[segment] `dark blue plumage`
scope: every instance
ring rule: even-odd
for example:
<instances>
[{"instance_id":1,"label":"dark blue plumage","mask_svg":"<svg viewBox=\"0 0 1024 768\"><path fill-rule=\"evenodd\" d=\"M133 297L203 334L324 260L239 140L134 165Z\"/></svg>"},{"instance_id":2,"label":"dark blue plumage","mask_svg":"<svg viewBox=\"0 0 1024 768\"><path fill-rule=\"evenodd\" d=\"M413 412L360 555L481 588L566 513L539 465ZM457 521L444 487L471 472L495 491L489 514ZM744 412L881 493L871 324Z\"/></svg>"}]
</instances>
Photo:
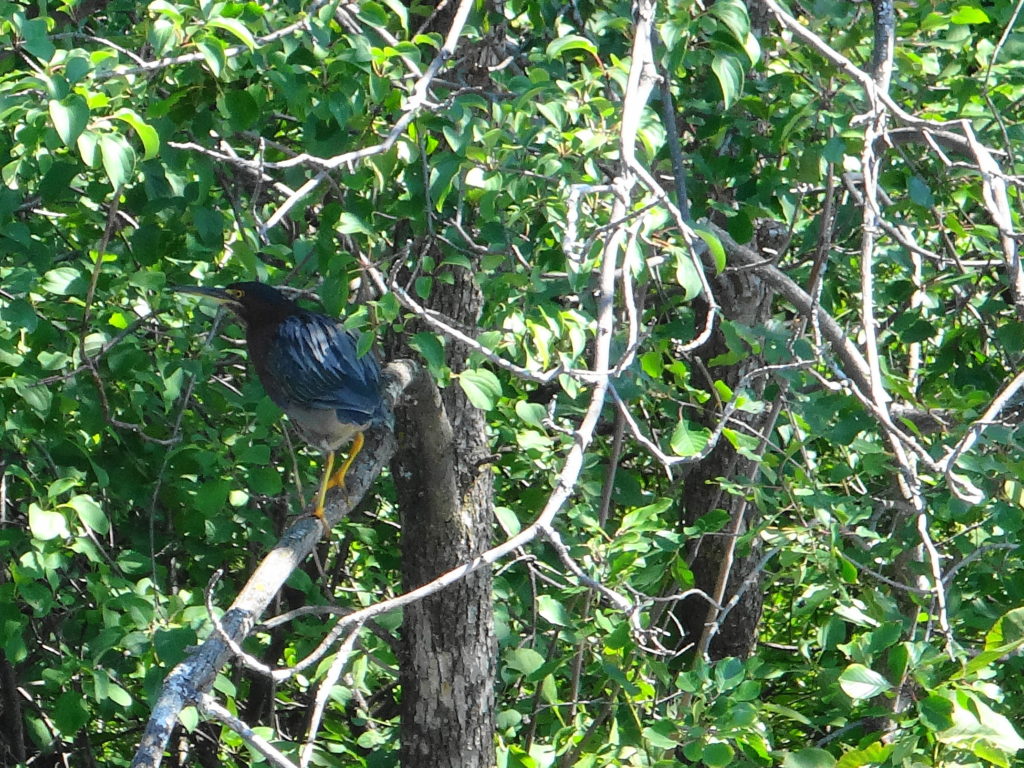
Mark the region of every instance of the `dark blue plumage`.
<instances>
[{"instance_id":1,"label":"dark blue plumage","mask_svg":"<svg viewBox=\"0 0 1024 768\"><path fill-rule=\"evenodd\" d=\"M338 421L355 424L380 423L384 418L384 409L379 392L380 367L370 353L358 358L356 338L335 321L315 313L303 311L285 317L277 327L275 341L268 352L267 369L277 380L276 392L270 396L285 410L293 403L308 408L335 409Z\"/></svg>"},{"instance_id":2,"label":"dark blue plumage","mask_svg":"<svg viewBox=\"0 0 1024 768\"><path fill-rule=\"evenodd\" d=\"M183 287L174 290L209 297L227 306L239 315L245 323L249 355L266 393L287 414L306 442L328 454L327 466L314 514L322 519L326 491L337 484L343 486L346 472L363 445L363 431L373 425L388 422L389 416L380 392L380 368L372 354L357 356L357 338L336 319L304 309L272 287L258 282L233 283L224 289ZM331 475L335 451L352 441L353 445L349 457L336 474Z\"/></svg>"}]
</instances>

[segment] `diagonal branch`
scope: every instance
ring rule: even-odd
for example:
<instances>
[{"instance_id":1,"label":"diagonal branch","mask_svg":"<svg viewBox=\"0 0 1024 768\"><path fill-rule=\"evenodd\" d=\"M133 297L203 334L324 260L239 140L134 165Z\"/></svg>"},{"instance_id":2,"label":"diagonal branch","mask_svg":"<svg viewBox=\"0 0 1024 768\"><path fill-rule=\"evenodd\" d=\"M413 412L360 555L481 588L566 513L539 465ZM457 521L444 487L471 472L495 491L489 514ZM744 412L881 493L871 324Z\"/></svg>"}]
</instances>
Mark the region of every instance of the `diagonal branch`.
<instances>
[{"instance_id":1,"label":"diagonal branch","mask_svg":"<svg viewBox=\"0 0 1024 768\"><path fill-rule=\"evenodd\" d=\"M246 637L287 579L319 542L322 531L321 525L315 518L302 518L289 527L277 544L261 562L221 620L222 632L215 632L197 649L171 671L166 678L132 763L133 768L154 768L158 766L180 712L185 706L198 704L210 689L219 671L233 656L233 649L225 637L238 644ZM330 496L325 515L328 525L333 526L353 509L394 452L394 437L384 429L369 433L363 452L371 459L355 464L346 477L346 494L335 493ZM418 368L408 361L396 361L385 367L385 397L392 406L413 380Z\"/></svg>"}]
</instances>

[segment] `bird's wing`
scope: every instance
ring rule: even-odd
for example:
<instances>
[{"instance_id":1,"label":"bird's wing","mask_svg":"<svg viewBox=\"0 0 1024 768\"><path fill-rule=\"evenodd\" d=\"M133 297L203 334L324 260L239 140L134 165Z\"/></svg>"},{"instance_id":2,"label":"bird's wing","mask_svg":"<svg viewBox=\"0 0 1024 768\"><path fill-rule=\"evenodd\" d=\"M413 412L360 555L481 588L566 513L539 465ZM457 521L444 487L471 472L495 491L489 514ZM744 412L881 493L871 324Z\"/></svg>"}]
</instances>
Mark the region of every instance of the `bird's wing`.
<instances>
[{"instance_id":1,"label":"bird's wing","mask_svg":"<svg viewBox=\"0 0 1024 768\"><path fill-rule=\"evenodd\" d=\"M370 352L357 358L356 338L340 324L324 316L309 312L303 312L286 317L279 326L269 361L285 399L302 407L334 409L340 421L355 424L365 424L380 417L381 399L379 389L380 368Z\"/></svg>"}]
</instances>

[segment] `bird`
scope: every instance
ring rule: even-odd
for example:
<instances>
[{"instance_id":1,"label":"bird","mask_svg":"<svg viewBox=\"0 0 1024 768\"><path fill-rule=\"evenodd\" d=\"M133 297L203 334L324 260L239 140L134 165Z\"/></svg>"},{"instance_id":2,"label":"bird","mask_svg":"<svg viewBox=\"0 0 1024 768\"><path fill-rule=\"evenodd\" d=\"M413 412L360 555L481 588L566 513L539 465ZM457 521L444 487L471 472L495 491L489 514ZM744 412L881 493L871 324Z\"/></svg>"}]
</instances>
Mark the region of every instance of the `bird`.
<instances>
[{"instance_id":1,"label":"bird","mask_svg":"<svg viewBox=\"0 0 1024 768\"><path fill-rule=\"evenodd\" d=\"M381 393L380 367L372 353L357 354L357 338L335 318L305 309L272 286L260 282L234 282L225 287L173 286L171 292L196 295L212 300L234 312L245 324L248 355L265 392L286 414L306 443L326 454L326 464L313 512L327 535L329 530L324 518L325 495L333 487L345 488L345 476L364 445L364 431L373 426L388 423L389 414ZM336 452L350 443L348 457L332 475Z\"/></svg>"}]
</instances>

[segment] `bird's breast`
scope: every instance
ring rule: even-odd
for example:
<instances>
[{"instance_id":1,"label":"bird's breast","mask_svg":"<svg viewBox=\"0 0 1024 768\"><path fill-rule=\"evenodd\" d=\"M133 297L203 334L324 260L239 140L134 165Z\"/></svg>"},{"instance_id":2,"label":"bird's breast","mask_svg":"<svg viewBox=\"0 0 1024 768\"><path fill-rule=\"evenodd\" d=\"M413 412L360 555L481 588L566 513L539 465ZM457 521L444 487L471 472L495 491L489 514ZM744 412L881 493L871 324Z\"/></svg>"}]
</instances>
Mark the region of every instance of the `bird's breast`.
<instances>
[{"instance_id":1,"label":"bird's breast","mask_svg":"<svg viewBox=\"0 0 1024 768\"><path fill-rule=\"evenodd\" d=\"M338 419L335 410L303 408L290 405L284 409L300 433L304 441L313 447L325 452L335 451L347 444L360 432L364 431L370 425L366 424L361 425L343 422Z\"/></svg>"}]
</instances>

